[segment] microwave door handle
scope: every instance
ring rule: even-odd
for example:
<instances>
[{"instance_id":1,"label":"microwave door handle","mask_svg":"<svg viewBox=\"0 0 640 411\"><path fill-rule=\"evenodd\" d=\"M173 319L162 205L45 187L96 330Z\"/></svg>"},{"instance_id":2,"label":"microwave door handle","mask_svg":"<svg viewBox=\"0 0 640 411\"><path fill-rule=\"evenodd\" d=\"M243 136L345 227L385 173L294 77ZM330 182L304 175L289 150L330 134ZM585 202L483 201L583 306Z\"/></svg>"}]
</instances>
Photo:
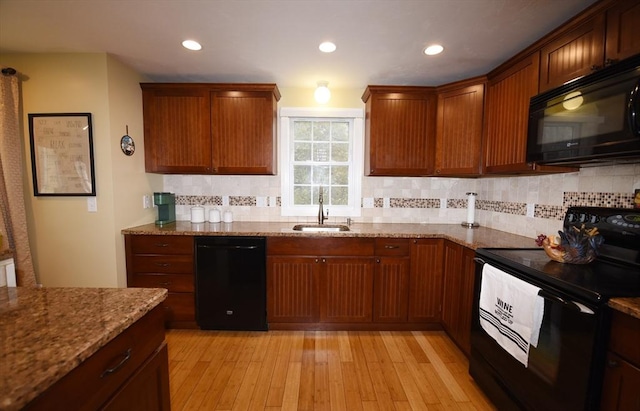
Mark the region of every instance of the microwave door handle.
<instances>
[{"instance_id":1,"label":"microwave door handle","mask_svg":"<svg viewBox=\"0 0 640 411\"><path fill-rule=\"evenodd\" d=\"M635 87L631 91L627 106L628 111L628 119L630 128L634 136L640 136L640 115L639 111L640 105L640 78L636 83Z\"/></svg>"}]
</instances>

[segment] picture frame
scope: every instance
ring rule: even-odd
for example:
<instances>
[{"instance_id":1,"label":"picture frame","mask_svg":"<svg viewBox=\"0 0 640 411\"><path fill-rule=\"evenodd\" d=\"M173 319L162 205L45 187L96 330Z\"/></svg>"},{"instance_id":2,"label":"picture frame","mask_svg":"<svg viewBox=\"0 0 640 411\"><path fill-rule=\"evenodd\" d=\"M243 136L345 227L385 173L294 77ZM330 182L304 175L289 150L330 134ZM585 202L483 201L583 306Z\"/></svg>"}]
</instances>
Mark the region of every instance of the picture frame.
<instances>
[{"instance_id":1,"label":"picture frame","mask_svg":"<svg viewBox=\"0 0 640 411\"><path fill-rule=\"evenodd\" d=\"M28 117L31 149L31 156L34 196L96 196L91 113L30 113Z\"/></svg>"}]
</instances>

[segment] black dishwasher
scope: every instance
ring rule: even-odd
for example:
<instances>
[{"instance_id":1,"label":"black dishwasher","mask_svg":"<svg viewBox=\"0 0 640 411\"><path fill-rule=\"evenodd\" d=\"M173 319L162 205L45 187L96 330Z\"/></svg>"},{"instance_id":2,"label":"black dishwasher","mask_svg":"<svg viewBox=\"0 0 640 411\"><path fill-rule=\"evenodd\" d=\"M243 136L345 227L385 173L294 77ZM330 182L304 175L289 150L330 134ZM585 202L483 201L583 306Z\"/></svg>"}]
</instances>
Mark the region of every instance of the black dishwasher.
<instances>
[{"instance_id":1,"label":"black dishwasher","mask_svg":"<svg viewBox=\"0 0 640 411\"><path fill-rule=\"evenodd\" d=\"M196 283L196 317L199 328L207 330L267 330L266 309L266 237L224 237L195 237Z\"/></svg>"}]
</instances>

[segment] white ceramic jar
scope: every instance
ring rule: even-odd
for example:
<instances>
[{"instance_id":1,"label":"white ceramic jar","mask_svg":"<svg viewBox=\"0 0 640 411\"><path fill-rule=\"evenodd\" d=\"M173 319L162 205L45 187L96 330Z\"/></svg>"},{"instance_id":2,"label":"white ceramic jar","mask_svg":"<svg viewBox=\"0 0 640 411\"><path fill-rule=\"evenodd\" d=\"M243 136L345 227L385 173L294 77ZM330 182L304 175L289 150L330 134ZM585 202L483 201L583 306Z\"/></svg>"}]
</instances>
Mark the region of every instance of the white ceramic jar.
<instances>
[{"instance_id":1,"label":"white ceramic jar","mask_svg":"<svg viewBox=\"0 0 640 411\"><path fill-rule=\"evenodd\" d=\"M204 207L200 206L195 206L191 208L191 223L202 223L206 220L205 219Z\"/></svg>"}]
</instances>

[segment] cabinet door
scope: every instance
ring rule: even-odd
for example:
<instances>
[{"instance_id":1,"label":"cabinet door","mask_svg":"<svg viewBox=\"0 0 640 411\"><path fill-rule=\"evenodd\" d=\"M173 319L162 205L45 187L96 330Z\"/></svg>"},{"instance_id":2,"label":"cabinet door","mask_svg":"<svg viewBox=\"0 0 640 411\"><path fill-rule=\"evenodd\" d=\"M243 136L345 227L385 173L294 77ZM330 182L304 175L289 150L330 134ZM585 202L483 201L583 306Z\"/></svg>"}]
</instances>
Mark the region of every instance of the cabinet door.
<instances>
[{"instance_id":1,"label":"cabinet door","mask_svg":"<svg viewBox=\"0 0 640 411\"><path fill-rule=\"evenodd\" d=\"M411 261L409 293L408 322L439 322L441 317L442 286L443 276L443 240L421 239L414 240L411 249Z\"/></svg>"},{"instance_id":2,"label":"cabinet door","mask_svg":"<svg viewBox=\"0 0 640 411\"><path fill-rule=\"evenodd\" d=\"M462 246L445 240L444 247L444 281L443 292L442 323L446 331L457 341L458 328L457 326L460 321L462 307L460 307L462 287Z\"/></svg>"},{"instance_id":3,"label":"cabinet door","mask_svg":"<svg viewBox=\"0 0 640 411\"><path fill-rule=\"evenodd\" d=\"M319 258L290 256L269 256L267 260L267 318L269 323L290 322L319 322L319 272L321 268Z\"/></svg>"},{"instance_id":4,"label":"cabinet door","mask_svg":"<svg viewBox=\"0 0 640 411\"><path fill-rule=\"evenodd\" d=\"M487 92L485 116L486 138L484 169L488 173L501 173L526 168L526 150L529 104L529 99L537 93L539 55L537 53L522 60L496 76L489 79Z\"/></svg>"},{"instance_id":5,"label":"cabinet door","mask_svg":"<svg viewBox=\"0 0 640 411\"><path fill-rule=\"evenodd\" d=\"M213 142L213 171L218 174L275 174L276 102L273 92L251 91L216 91L211 93L211 126Z\"/></svg>"},{"instance_id":6,"label":"cabinet door","mask_svg":"<svg viewBox=\"0 0 640 411\"><path fill-rule=\"evenodd\" d=\"M145 149L145 171L155 173L200 173L207 174L212 172L212 153L210 126L209 93L205 88L164 86L167 88L147 86L143 84L144 145Z\"/></svg>"},{"instance_id":7,"label":"cabinet door","mask_svg":"<svg viewBox=\"0 0 640 411\"><path fill-rule=\"evenodd\" d=\"M610 64L634 55L640 53L640 36L638 32L640 25L640 1L636 0L618 0L611 9L607 10L605 65Z\"/></svg>"},{"instance_id":8,"label":"cabinet door","mask_svg":"<svg viewBox=\"0 0 640 411\"><path fill-rule=\"evenodd\" d=\"M466 355L470 355L470 337L475 271L474 259L475 251L448 241L444 242L444 281L442 315L442 322L445 329L453 340L463 351Z\"/></svg>"},{"instance_id":9,"label":"cabinet door","mask_svg":"<svg viewBox=\"0 0 640 411\"><path fill-rule=\"evenodd\" d=\"M378 257L376 261L374 274L373 317L373 322L407 322L408 290L409 269L410 265L408 257Z\"/></svg>"},{"instance_id":10,"label":"cabinet door","mask_svg":"<svg viewBox=\"0 0 640 411\"><path fill-rule=\"evenodd\" d=\"M469 248L463 247L462 254L462 265L461 274L462 272L460 299L460 306L458 334L458 344L466 355L470 356L471 345L470 341L472 313L474 295L475 275L475 251Z\"/></svg>"},{"instance_id":11,"label":"cabinet door","mask_svg":"<svg viewBox=\"0 0 640 411\"><path fill-rule=\"evenodd\" d=\"M608 351L607 360L607 367L605 370L601 403L601 409L604 411L615 411L640 410L640 369L634 366L613 353Z\"/></svg>"},{"instance_id":12,"label":"cabinet door","mask_svg":"<svg viewBox=\"0 0 640 411\"><path fill-rule=\"evenodd\" d=\"M446 91L438 94L438 107L435 160L435 175L479 175L481 154L484 99L484 83Z\"/></svg>"},{"instance_id":13,"label":"cabinet door","mask_svg":"<svg viewBox=\"0 0 640 411\"><path fill-rule=\"evenodd\" d=\"M422 176L432 174L433 166L435 135L436 96L434 90L425 90L421 88L411 91L404 87L399 87L395 92L392 87L380 88L369 87L362 98L366 102L365 147L365 171L367 175L378 176Z\"/></svg>"},{"instance_id":14,"label":"cabinet door","mask_svg":"<svg viewBox=\"0 0 640 411\"><path fill-rule=\"evenodd\" d=\"M566 82L585 75L602 67L604 59L604 45L605 19L603 14L597 14L574 29L560 35L541 49L540 78L540 92L548 90L561 85Z\"/></svg>"},{"instance_id":15,"label":"cabinet door","mask_svg":"<svg viewBox=\"0 0 640 411\"><path fill-rule=\"evenodd\" d=\"M321 322L372 322L373 268L373 259L366 257L327 257L321 259L323 281L324 287L321 306Z\"/></svg>"}]
</instances>

